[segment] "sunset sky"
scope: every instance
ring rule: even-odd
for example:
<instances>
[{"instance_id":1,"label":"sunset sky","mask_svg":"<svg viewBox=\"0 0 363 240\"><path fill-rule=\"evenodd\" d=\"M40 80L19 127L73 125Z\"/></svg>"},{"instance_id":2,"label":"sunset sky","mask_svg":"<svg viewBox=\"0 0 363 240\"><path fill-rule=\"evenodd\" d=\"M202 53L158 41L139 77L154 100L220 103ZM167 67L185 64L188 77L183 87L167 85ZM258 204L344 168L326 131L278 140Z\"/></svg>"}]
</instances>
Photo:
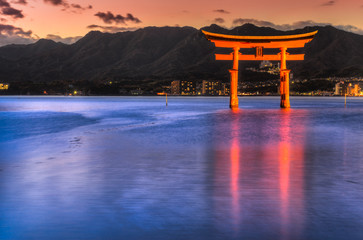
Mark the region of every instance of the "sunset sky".
<instances>
[{"instance_id":1,"label":"sunset sky","mask_svg":"<svg viewBox=\"0 0 363 240\"><path fill-rule=\"evenodd\" d=\"M105 0L0 0L0 45L12 43L26 43L33 42L40 38L47 38L68 43L73 42L91 30L96 30L113 32L131 30L148 26L190 26L198 28L215 23L228 28L250 22L260 26L269 26L284 30L304 27L306 25L325 25L330 24L349 31L363 34L363 0L301 0L297 1L291 0L262 0L258 1L230 0L181 0L153 0L133 0L127 1Z\"/></svg>"}]
</instances>

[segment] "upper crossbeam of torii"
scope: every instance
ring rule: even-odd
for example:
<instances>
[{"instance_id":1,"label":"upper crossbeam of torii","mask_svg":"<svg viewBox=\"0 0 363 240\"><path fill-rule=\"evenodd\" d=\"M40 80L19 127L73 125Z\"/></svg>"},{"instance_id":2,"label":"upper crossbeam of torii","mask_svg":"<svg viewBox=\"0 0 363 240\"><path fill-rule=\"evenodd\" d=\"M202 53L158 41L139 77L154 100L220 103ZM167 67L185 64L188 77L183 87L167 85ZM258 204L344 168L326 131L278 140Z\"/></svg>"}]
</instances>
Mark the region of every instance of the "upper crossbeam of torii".
<instances>
[{"instance_id":1,"label":"upper crossbeam of torii","mask_svg":"<svg viewBox=\"0 0 363 240\"><path fill-rule=\"evenodd\" d=\"M215 54L216 60L233 60L233 68L229 70L231 75L230 98L230 108L238 108L238 99L237 95L238 87L238 66L239 60L244 60L251 61L256 60L260 61L264 60L277 61L281 61L280 68L280 86L281 102L280 104L281 108L290 108L289 93L289 74L290 70L286 69L286 60L304 60L304 54L291 54L287 53L287 48L301 48L305 46L305 44L311 41L317 33L317 31L303 34L278 36L241 36L212 33L202 30L208 40L214 43L216 47L228 48L232 48L233 52L229 54ZM281 52L274 55L263 55L263 48L279 48ZM239 52L240 48L255 48L257 52L253 55L246 55Z\"/></svg>"}]
</instances>

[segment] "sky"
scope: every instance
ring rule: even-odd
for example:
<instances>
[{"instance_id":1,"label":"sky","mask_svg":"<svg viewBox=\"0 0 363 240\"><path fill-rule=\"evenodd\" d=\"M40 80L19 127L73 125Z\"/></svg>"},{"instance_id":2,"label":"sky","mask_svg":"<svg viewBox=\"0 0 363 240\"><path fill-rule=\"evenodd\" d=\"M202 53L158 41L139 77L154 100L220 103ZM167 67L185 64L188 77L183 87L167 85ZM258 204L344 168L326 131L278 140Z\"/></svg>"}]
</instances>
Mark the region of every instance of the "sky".
<instances>
[{"instance_id":1,"label":"sky","mask_svg":"<svg viewBox=\"0 0 363 240\"><path fill-rule=\"evenodd\" d=\"M363 35L363 0L223 0L126 0L0 0L0 46L15 43L25 44L34 42L41 38L46 38L71 44L92 30L97 30L105 32L133 31L139 28L150 26L191 26L197 28L208 26L214 23L227 28L231 28L247 23L252 23L258 26L267 26L282 30L289 30L314 25L332 25L341 29L357 33Z\"/></svg>"}]
</instances>

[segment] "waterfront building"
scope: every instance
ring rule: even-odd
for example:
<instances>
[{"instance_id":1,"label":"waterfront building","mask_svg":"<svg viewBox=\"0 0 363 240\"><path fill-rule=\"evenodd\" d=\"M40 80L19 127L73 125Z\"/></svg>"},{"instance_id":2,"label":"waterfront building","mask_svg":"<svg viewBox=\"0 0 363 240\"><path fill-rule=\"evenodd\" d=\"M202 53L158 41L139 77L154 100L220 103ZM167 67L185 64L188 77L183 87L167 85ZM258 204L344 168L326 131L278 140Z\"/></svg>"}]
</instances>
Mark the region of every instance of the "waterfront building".
<instances>
[{"instance_id":1,"label":"waterfront building","mask_svg":"<svg viewBox=\"0 0 363 240\"><path fill-rule=\"evenodd\" d=\"M179 80L175 80L171 82L171 85L170 89L171 95L179 95L180 93L180 82Z\"/></svg>"},{"instance_id":2,"label":"waterfront building","mask_svg":"<svg viewBox=\"0 0 363 240\"><path fill-rule=\"evenodd\" d=\"M341 81L342 82L336 83L335 87L335 91L334 94L337 95L346 95L344 94L351 96L356 96L360 95L360 93L361 89L359 84L357 83L349 83Z\"/></svg>"},{"instance_id":3,"label":"waterfront building","mask_svg":"<svg viewBox=\"0 0 363 240\"><path fill-rule=\"evenodd\" d=\"M196 95L196 84L194 81L182 80L173 80L171 84L171 94L174 95Z\"/></svg>"},{"instance_id":4,"label":"waterfront building","mask_svg":"<svg viewBox=\"0 0 363 240\"><path fill-rule=\"evenodd\" d=\"M202 85L202 95L216 96L217 95L226 95L226 84L219 81L213 81L203 80Z\"/></svg>"},{"instance_id":5,"label":"waterfront building","mask_svg":"<svg viewBox=\"0 0 363 240\"><path fill-rule=\"evenodd\" d=\"M337 95L343 95L348 94L348 83L346 83L342 81L338 83L335 86L335 90L334 94Z\"/></svg>"},{"instance_id":6,"label":"waterfront building","mask_svg":"<svg viewBox=\"0 0 363 240\"><path fill-rule=\"evenodd\" d=\"M336 83L335 86L335 90L334 94L337 95L341 95L341 89L342 87L341 86L342 82L338 82L340 83Z\"/></svg>"},{"instance_id":7,"label":"waterfront building","mask_svg":"<svg viewBox=\"0 0 363 240\"><path fill-rule=\"evenodd\" d=\"M350 83L348 87L348 95L354 96L358 96L360 92L360 89L359 84L354 84Z\"/></svg>"}]
</instances>

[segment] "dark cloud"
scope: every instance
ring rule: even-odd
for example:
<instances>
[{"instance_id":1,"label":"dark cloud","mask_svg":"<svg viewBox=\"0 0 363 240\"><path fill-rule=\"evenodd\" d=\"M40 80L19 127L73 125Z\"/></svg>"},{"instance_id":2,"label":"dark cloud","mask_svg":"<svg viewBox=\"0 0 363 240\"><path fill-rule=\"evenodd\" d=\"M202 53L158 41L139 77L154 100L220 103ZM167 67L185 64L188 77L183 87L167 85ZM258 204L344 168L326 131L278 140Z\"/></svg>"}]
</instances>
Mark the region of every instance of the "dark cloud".
<instances>
[{"instance_id":1,"label":"dark cloud","mask_svg":"<svg viewBox=\"0 0 363 240\"><path fill-rule=\"evenodd\" d=\"M30 37L32 33L32 31L24 31L22 28L16 27L12 25L0 24L0 34L3 35L16 35L24 37Z\"/></svg>"},{"instance_id":2,"label":"dark cloud","mask_svg":"<svg viewBox=\"0 0 363 240\"><path fill-rule=\"evenodd\" d=\"M78 4L72 4L70 5L74 8L82 9L82 7Z\"/></svg>"},{"instance_id":3,"label":"dark cloud","mask_svg":"<svg viewBox=\"0 0 363 240\"><path fill-rule=\"evenodd\" d=\"M86 27L89 29L97 29L106 32L113 32L111 33L119 32L130 31L134 31L138 29L139 28L127 27L123 27L107 26L103 26L92 24L94 25L90 25Z\"/></svg>"},{"instance_id":4,"label":"dark cloud","mask_svg":"<svg viewBox=\"0 0 363 240\"><path fill-rule=\"evenodd\" d=\"M321 4L321 6L332 6L336 4L336 1L334 0L332 0Z\"/></svg>"},{"instance_id":5,"label":"dark cloud","mask_svg":"<svg viewBox=\"0 0 363 240\"><path fill-rule=\"evenodd\" d=\"M355 33L358 34L363 35L363 29L357 27L352 25L332 25L335 27L342 30Z\"/></svg>"},{"instance_id":6,"label":"dark cloud","mask_svg":"<svg viewBox=\"0 0 363 240\"><path fill-rule=\"evenodd\" d=\"M9 16L15 19L22 18L24 18L24 15L23 15L21 10L16 9L12 7L11 6L7 0L0 0L0 13L6 17L7 16ZM4 19L6 22L6 19L1 18L4 23Z\"/></svg>"},{"instance_id":7,"label":"dark cloud","mask_svg":"<svg viewBox=\"0 0 363 240\"><path fill-rule=\"evenodd\" d=\"M239 18L233 20L233 25L242 25L248 23L253 24L260 27L270 27L276 29L285 31L289 30L293 30L298 28L302 28L306 26L323 26L328 25L330 24L324 23L317 23L313 21L310 20L306 21L301 21L295 22L291 24L284 24L280 25L272 23L272 22L254 19L247 19Z\"/></svg>"},{"instance_id":8,"label":"dark cloud","mask_svg":"<svg viewBox=\"0 0 363 240\"><path fill-rule=\"evenodd\" d=\"M77 4L71 4L70 6L73 8L83 10L91 9L94 7L91 5L86 6L88 7L82 7L81 5Z\"/></svg>"},{"instance_id":9,"label":"dark cloud","mask_svg":"<svg viewBox=\"0 0 363 240\"><path fill-rule=\"evenodd\" d=\"M78 4L70 4L65 0L42 0L46 3L50 4L54 6L58 6L63 7L62 11L70 10L70 11L75 13L86 10L94 8L91 6L93 5L89 5L85 7L84 7ZM73 11L76 10L78 11Z\"/></svg>"},{"instance_id":10,"label":"dark cloud","mask_svg":"<svg viewBox=\"0 0 363 240\"><path fill-rule=\"evenodd\" d=\"M230 12L223 9L216 9L218 10L213 10L213 12L215 12L225 14L230 14Z\"/></svg>"},{"instance_id":11,"label":"dark cloud","mask_svg":"<svg viewBox=\"0 0 363 240\"><path fill-rule=\"evenodd\" d=\"M28 4L27 0L14 0L16 1L12 1L12 3L16 4L27 5Z\"/></svg>"},{"instance_id":12,"label":"dark cloud","mask_svg":"<svg viewBox=\"0 0 363 240\"><path fill-rule=\"evenodd\" d=\"M295 23L289 24L283 24L281 25L272 23L272 22L267 21L263 21L255 19L245 19L239 18L232 21L234 26L238 25L242 25L248 23L254 24L254 25L262 27L270 27L276 29L285 31L303 28L307 26L325 26L330 25L342 30L359 34L363 35L363 29L361 29L355 26L349 25L335 25L328 23L321 23L315 22L311 20L294 22Z\"/></svg>"},{"instance_id":13,"label":"dark cloud","mask_svg":"<svg viewBox=\"0 0 363 240\"><path fill-rule=\"evenodd\" d=\"M81 38L82 38L81 36L71 37L64 38L58 35L50 34L49 33L46 37L46 39L48 39L52 40L56 42L61 42L67 44L71 44L77 41Z\"/></svg>"},{"instance_id":14,"label":"dark cloud","mask_svg":"<svg viewBox=\"0 0 363 240\"><path fill-rule=\"evenodd\" d=\"M31 30L27 31L26 31L21 28L11 25L4 24L0 24L0 46L2 46L10 44L28 44L33 43L40 39L37 35L34 34ZM58 35L51 34L47 34L46 38L57 42L61 42L67 44L71 44L77 41L81 38L83 37L79 36L73 37L68 37L64 38Z\"/></svg>"},{"instance_id":15,"label":"dark cloud","mask_svg":"<svg viewBox=\"0 0 363 240\"><path fill-rule=\"evenodd\" d=\"M3 46L9 44L27 44L31 43L35 41L33 37L32 36L32 31L24 31L22 28L16 27L12 25L0 24L0 46Z\"/></svg>"},{"instance_id":16,"label":"dark cloud","mask_svg":"<svg viewBox=\"0 0 363 240\"><path fill-rule=\"evenodd\" d=\"M238 18L233 20L233 25L242 25L248 23L255 24L253 25L264 27L269 27L277 29L281 29L282 26L278 25L275 25L274 23L266 21L263 21L255 19L242 18Z\"/></svg>"},{"instance_id":17,"label":"dark cloud","mask_svg":"<svg viewBox=\"0 0 363 240\"><path fill-rule=\"evenodd\" d=\"M114 23L117 24L125 24L126 26L126 22L141 23L141 21L137 18L132 15L133 14L128 13L126 16L126 17L119 14L115 15L109 11L107 13L103 12L99 12L94 15L98 17L105 23L110 24Z\"/></svg>"},{"instance_id":18,"label":"dark cloud","mask_svg":"<svg viewBox=\"0 0 363 240\"><path fill-rule=\"evenodd\" d=\"M23 16L22 11L11 7L5 7L1 9L1 13L4 15L10 16L16 19L19 18L24 18L24 14Z\"/></svg>"},{"instance_id":19,"label":"dark cloud","mask_svg":"<svg viewBox=\"0 0 363 240\"><path fill-rule=\"evenodd\" d=\"M5 0L0 0L0 5L1 9L3 7L10 7L10 4Z\"/></svg>"},{"instance_id":20,"label":"dark cloud","mask_svg":"<svg viewBox=\"0 0 363 240\"><path fill-rule=\"evenodd\" d=\"M45 3L48 3L55 6L64 6L69 4L63 0L44 0Z\"/></svg>"},{"instance_id":21,"label":"dark cloud","mask_svg":"<svg viewBox=\"0 0 363 240\"><path fill-rule=\"evenodd\" d=\"M221 24L225 22L226 21L222 18L216 18L215 17L214 22L217 23Z\"/></svg>"}]
</instances>

